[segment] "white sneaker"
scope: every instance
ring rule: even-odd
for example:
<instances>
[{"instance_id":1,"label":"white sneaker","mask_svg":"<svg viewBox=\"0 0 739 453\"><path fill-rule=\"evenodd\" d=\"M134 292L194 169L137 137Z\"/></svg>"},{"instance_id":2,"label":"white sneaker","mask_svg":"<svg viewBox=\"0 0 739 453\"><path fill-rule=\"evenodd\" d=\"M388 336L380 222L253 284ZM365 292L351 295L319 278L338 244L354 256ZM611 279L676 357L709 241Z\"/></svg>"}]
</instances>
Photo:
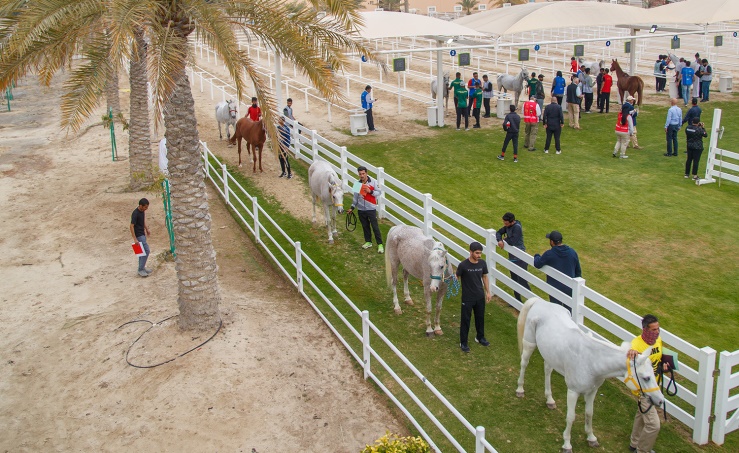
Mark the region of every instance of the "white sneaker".
<instances>
[{"instance_id":1,"label":"white sneaker","mask_svg":"<svg viewBox=\"0 0 739 453\"><path fill-rule=\"evenodd\" d=\"M557 155L561 154L561 150L559 150L557 151L556 152Z\"/></svg>"},{"instance_id":2,"label":"white sneaker","mask_svg":"<svg viewBox=\"0 0 739 453\"><path fill-rule=\"evenodd\" d=\"M630 157L626 155L621 155L620 158L623 159L627 159Z\"/></svg>"},{"instance_id":3,"label":"white sneaker","mask_svg":"<svg viewBox=\"0 0 739 453\"><path fill-rule=\"evenodd\" d=\"M548 154L549 152L546 148L544 151L545 154Z\"/></svg>"}]
</instances>

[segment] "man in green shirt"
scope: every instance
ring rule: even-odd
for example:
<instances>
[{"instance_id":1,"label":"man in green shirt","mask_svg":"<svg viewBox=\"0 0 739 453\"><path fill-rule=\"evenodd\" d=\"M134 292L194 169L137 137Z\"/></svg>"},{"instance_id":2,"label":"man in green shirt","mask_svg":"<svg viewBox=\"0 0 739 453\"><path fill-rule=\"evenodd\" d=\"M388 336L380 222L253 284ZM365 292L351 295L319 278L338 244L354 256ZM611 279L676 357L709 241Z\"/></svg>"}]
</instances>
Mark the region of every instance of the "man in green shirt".
<instances>
[{"instance_id":1,"label":"man in green shirt","mask_svg":"<svg viewBox=\"0 0 739 453\"><path fill-rule=\"evenodd\" d=\"M531 76L527 83L529 92L528 95L529 97L537 95L536 94L536 88L538 81L536 77L536 73L532 71Z\"/></svg>"},{"instance_id":2,"label":"man in green shirt","mask_svg":"<svg viewBox=\"0 0 739 453\"><path fill-rule=\"evenodd\" d=\"M472 110L476 123L472 128L480 128L480 117L481 107L483 100L483 91L480 82L475 83L475 89L471 96L472 100Z\"/></svg>"},{"instance_id":3,"label":"man in green shirt","mask_svg":"<svg viewBox=\"0 0 739 453\"><path fill-rule=\"evenodd\" d=\"M457 100L456 93L457 89L461 87L464 88L465 84L461 77L461 73L457 71L455 80L454 80L449 84L449 88L452 93L453 97L453 100L455 108L457 107Z\"/></svg>"},{"instance_id":4,"label":"man in green shirt","mask_svg":"<svg viewBox=\"0 0 739 453\"><path fill-rule=\"evenodd\" d=\"M454 95L456 102L456 120L457 130L460 130L461 117L464 116L465 122L465 130L468 131L469 129L469 119L468 96L468 92L466 88L463 83L459 86L454 86Z\"/></svg>"}]
</instances>

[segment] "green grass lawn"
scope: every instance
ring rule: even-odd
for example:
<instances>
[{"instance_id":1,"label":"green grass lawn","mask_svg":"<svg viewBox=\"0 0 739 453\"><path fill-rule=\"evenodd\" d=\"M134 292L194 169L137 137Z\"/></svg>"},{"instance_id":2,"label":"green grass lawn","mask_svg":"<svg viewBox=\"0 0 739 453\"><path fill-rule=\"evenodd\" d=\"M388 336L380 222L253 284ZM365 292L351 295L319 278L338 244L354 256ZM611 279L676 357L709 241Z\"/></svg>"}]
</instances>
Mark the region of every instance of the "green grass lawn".
<instances>
[{"instance_id":1,"label":"green grass lawn","mask_svg":"<svg viewBox=\"0 0 739 453\"><path fill-rule=\"evenodd\" d=\"M503 212L514 211L523 224L530 253L547 249L546 231L559 228L568 243L579 252L587 284L637 313L652 312L661 317L663 326L697 346L709 345L719 350L737 350L737 253L739 246L737 203L739 186L731 183L698 187L683 178L683 154L677 159L664 157L664 108L644 107L639 118L639 137L643 150L631 151L629 160L612 159L615 115L583 115L583 131L564 130L562 155L522 152L518 164L497 161L503 135L499 125L476 131L439 130L433 137L390 143L373 143L349 147L351 152L384 169L484 227L498 228ZM544 404L542 359L536 352L527 370L526 399L514 397L519 365L515 327L515 311L498 300L486 309L486 330L491 348L471 344L472 352L465 355L458 350L459 296L445 301L441 324L446 335L426 340L422 287L412 279L411 291L416 304L399 316L393 314L391 292L385 284L383 257L373 249L361 251L361 227L353 233L342 232L334 247L326 245L325 228L294 218L274 200L260 192L245 178L239 178L290 236L301 242L304 250L361 309L369 310L372 320L473 425L486 426L488 439L501 452L538 452L559 450L565 423L566 389L562 377L555 373L552 381L558 408L549 412ZM594 429L604 452L626 452L636 403L623 384L611 380L601 387L595 406ZM684 425L671 419L662 428L656 451L738 451L739 435L730 433L723 448L694 446ZM474 450L473 438L439 403L431 403L431 409L469 452ZM373 345L425 401L433 400L429 391L398 364L385 347L374 341ZM727 121L739 108L731 104L723 104L726 132L720 146L739 151L739 127ZM589 451L583 431L584 405L580 400L571 440L575 451ZM324 283L319 285L360 332L360 321ZM411 411L432 434L443 451L454 451L417 408ZM374 370L397 395L403 392L374 361ZM337 326L339 318L320 303L326 316ZM306 167L294 164L294 171L306 176ZM361 355L361 345L352 339L352 347ZM340 326L339 331L349 339L348 329ZM709 123L713 112L706 112L703 120ZM409 397L398 397L412 408ZM391 225L381 224L384 235Z\"/></svg>"}]
</instances>

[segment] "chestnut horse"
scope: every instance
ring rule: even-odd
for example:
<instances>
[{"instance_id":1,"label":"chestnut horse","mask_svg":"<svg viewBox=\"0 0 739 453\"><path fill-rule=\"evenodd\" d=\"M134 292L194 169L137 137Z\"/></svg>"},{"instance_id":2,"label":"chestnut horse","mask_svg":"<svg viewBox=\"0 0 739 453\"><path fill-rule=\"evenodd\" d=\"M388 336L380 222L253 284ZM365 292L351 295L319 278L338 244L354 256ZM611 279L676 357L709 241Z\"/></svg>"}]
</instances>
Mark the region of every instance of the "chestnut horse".
<instances>
[{"instance_id":1,"label":"chestnut horse","mask_svg":"<svg viewBox=\"0 0 739 453\"><path fill-rule=\"evenodd\" d=\"M234 144L238 143L239 168L242 164L241 159L241 143L242 137L246 142L247 154L253 154L253 172L256 173L257 165L257 151L258 149L259 167L260 172L263 172L262 165L262 152L263 146L266 141L266 133L262 120L255 122L247 117L243 117L236 122L234 135L230 138L229 143Z\"/></svg>"},{"instance_id":2,"label":"chestnut horse","mask_svg":"<svg viewBox=\"0 0 739 453\"><path fill-rule=\"evenodd\" d=\"M611 72L615 72L618 78L617 83L620 99L620 103L625 102L624 93L627 92L637 98L637 103L640 107L642 103L644 84L642 79L638 76L630 76L622 70L617 60L618 59L612 59L612 63L610 69Z\"/></svg>"}]
</instances>

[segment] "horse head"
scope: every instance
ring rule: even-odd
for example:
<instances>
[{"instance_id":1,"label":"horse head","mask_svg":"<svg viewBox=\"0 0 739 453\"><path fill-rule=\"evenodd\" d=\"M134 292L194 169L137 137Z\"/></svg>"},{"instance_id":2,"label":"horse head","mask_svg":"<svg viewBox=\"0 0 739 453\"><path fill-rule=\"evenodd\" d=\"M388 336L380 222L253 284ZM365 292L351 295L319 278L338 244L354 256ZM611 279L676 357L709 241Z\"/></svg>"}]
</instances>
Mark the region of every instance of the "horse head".
<instances>
[{"instance_id":1,"label":"horse head","mask_svg":"<svg viewBox=\"0 0 739 453\"><path fill-rule=\"evenodd\" d=\"M612 62L610 67L610 71L612 72L616 70L616 68L620 68L620 66L617 61L617 59L612 59Z\"/></svg>"},{"instance_id":2,"label":"horse head","mask_svg":"<svg viewBox=\"0 0 739 453\"><path fill-rule=\"evenodd\" d=\"M429 255L428 260L431 281L429 289L433 292L438 292L440 284L445 277L447 272L448 263L447 256L447 252L444 248L444 245L440 242L435 242L434 246Z\"/></svg>"},{"instance_id":3,"label":"horse head","mask_svg":"<svg viewBox=\"0 0 739 453\"><path fill-rule=\"evenodd\" d=\"M631 391L641 393L649 397L654 406L660 406L664 399L654 373L653 365L649 358L652 349L648 347L645 351L634 359L626 358L626 365L627 371L625 376L621 379Z\"/></svg>"},{"instance_id":4,"label":"horse head","mask_svg":"<svg viewBox=\"0 0 739 453\"><path fill-rule=\"evenodd\" d=\"M333 180L333 178L330 178L328 184L329 193L332 199L334 207L336 207L339 214L343 214L343 201L344 193L340 183Z\"/></svg>"},{"instance_id":5,"label":"horse head","mask_svg":"<svg viewBox=\"0 0 739 453\"><path fill-rule=\"evenodd\" d=\"M227 103L230 118L233 120L236 120L238 115L238 107L234 100L228 100Z\"/></svg>"}]
</instances>

